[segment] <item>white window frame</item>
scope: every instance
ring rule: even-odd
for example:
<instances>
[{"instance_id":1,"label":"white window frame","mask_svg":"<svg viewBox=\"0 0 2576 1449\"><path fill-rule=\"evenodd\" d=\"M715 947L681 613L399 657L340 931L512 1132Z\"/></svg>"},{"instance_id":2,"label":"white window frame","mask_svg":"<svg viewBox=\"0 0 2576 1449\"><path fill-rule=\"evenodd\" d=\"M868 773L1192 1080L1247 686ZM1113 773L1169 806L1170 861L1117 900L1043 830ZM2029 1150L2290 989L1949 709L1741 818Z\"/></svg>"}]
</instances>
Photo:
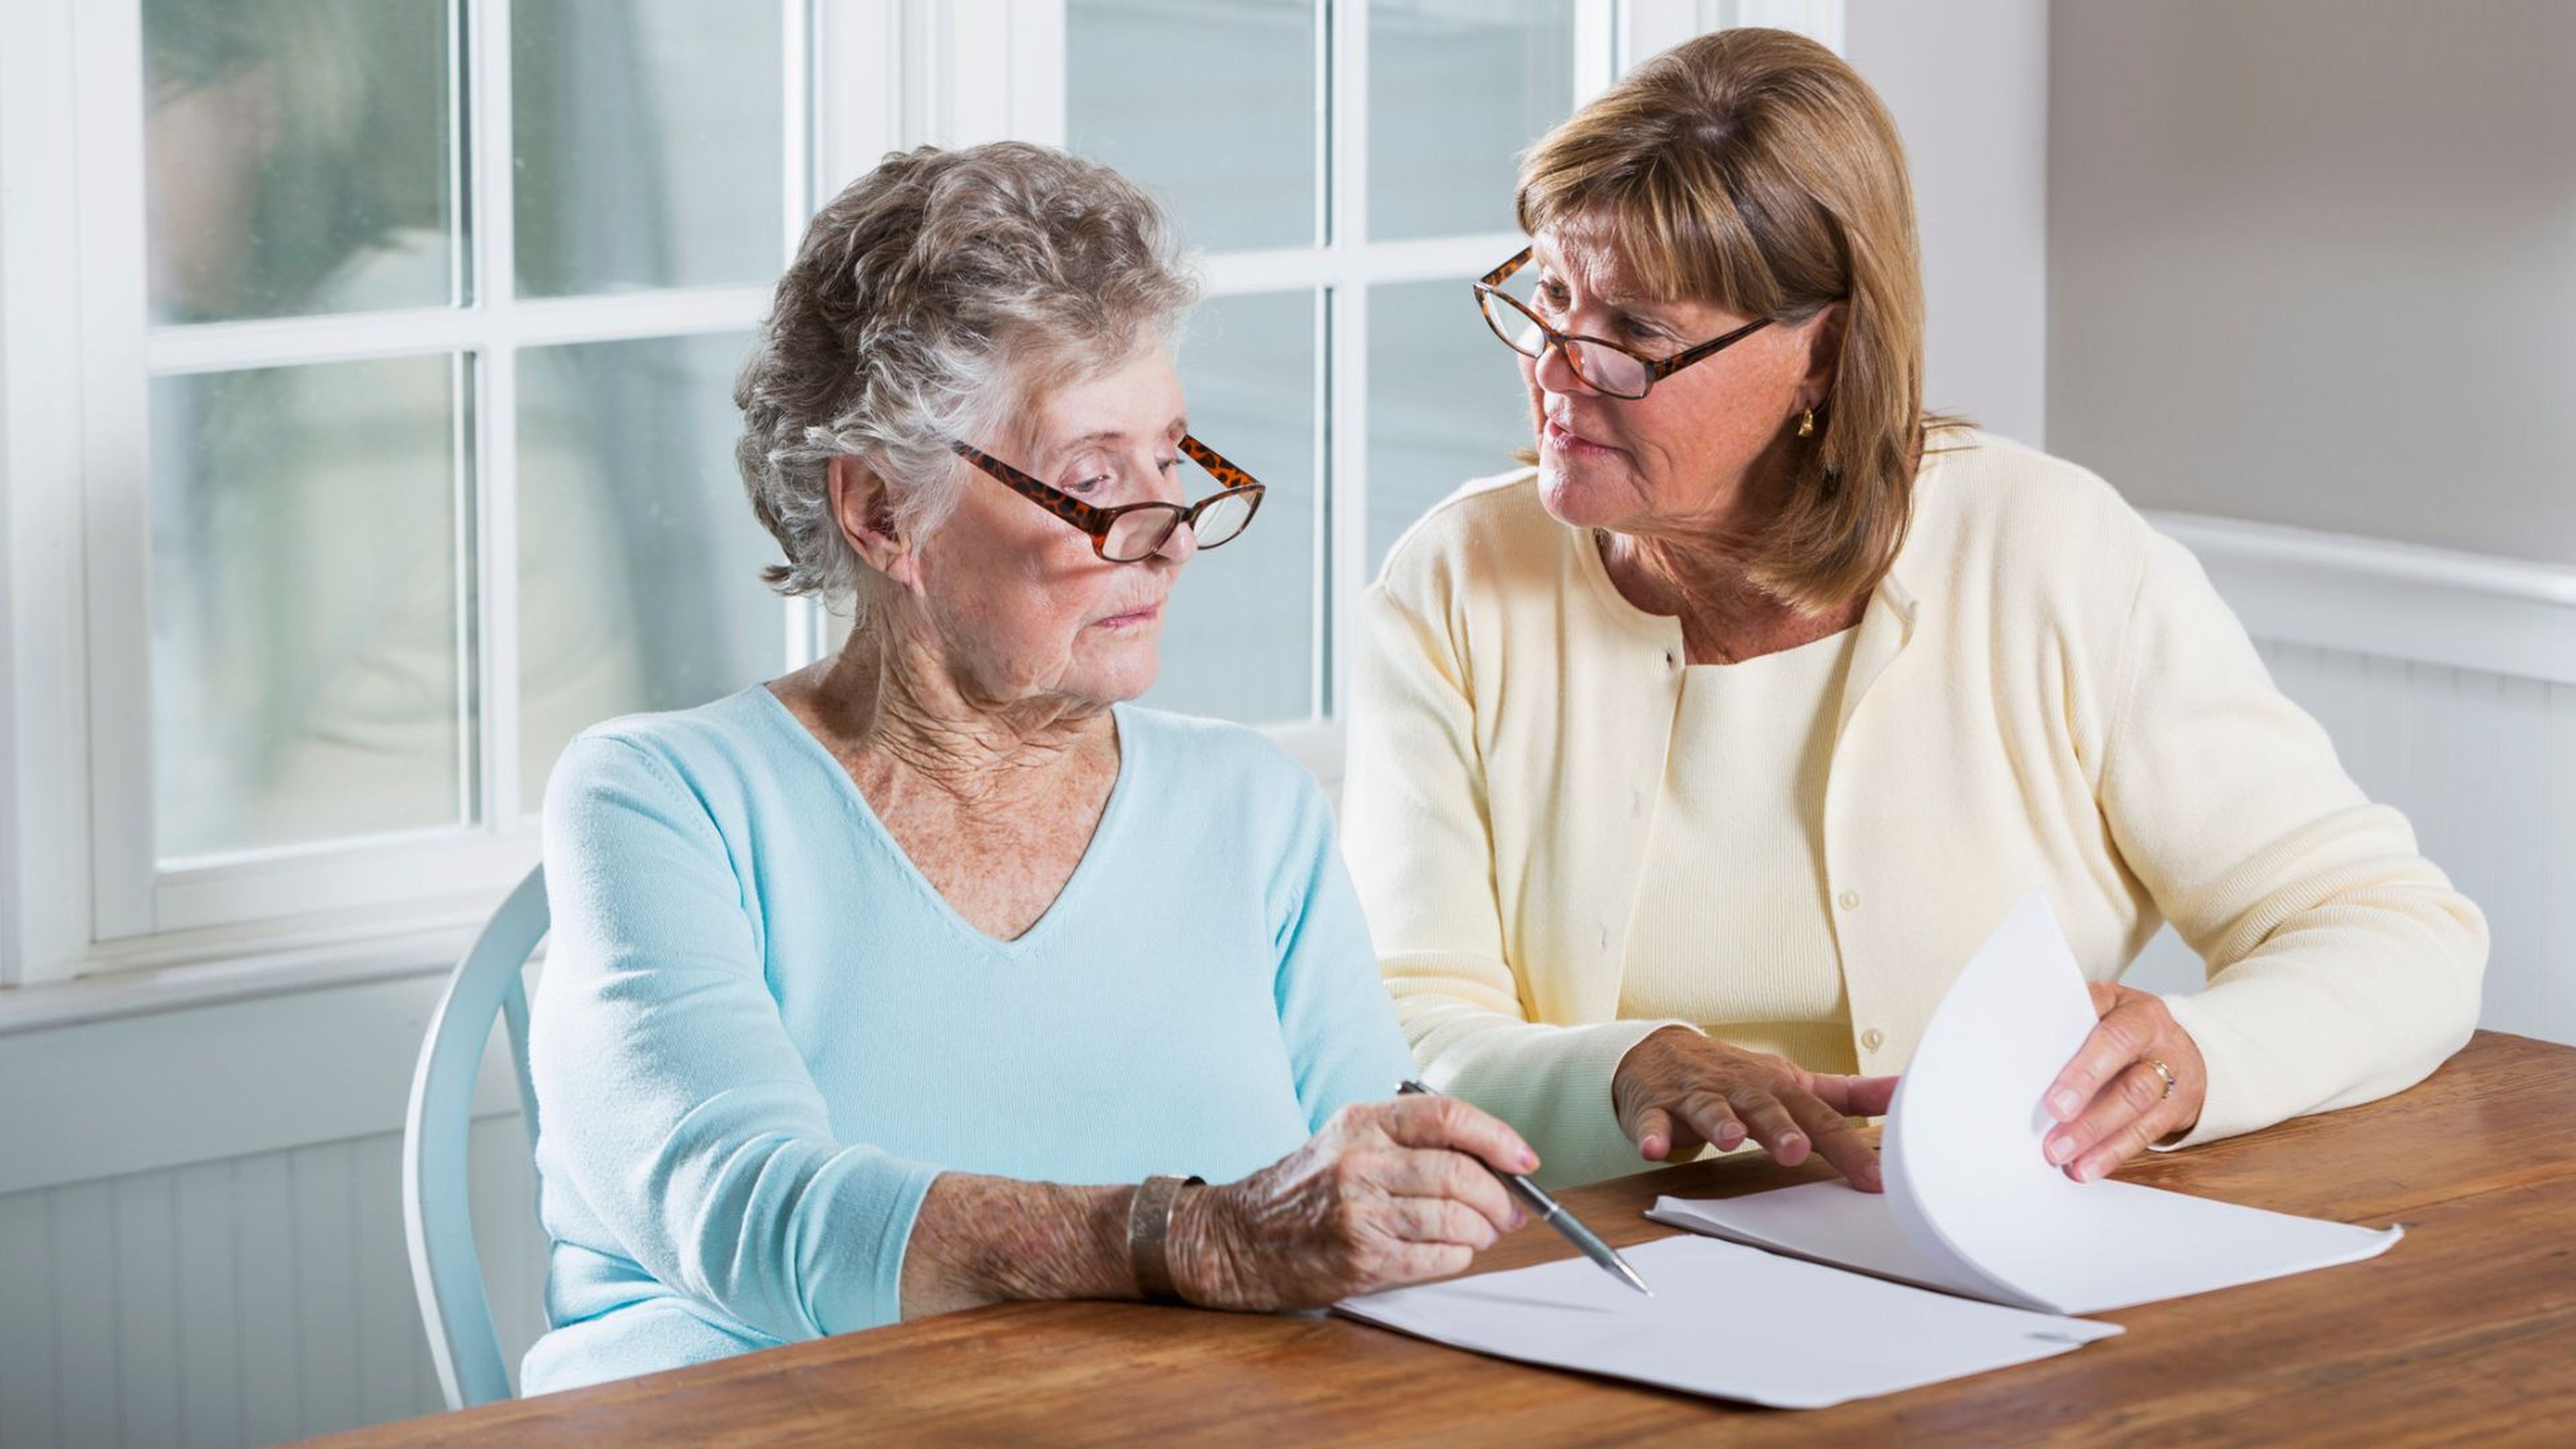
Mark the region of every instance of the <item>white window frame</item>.
<instances>
[{"instance_id":1,"label":"white window frame","mask_svg":"<svg viewBox=\"0 0 2576 1449\"><path fill-rule=\"evenodd\" d=\"M1316 108L1325 154L1317 157L1319 215L1329 219L1324 240L1307 246L1213 252L1204 257L1206 298L1321 291L1324 301L1316 336L1326 400L1317 420L1316 452L1325 478L1316 514L1316 588L1320 609L1309 719L1269 724L1268 732L1326 783L1337 787L1343 761L1339 708L1346 696L1357 600L1372 576L1367 502L1369 293L1378 284L1449 280L1467 284L1526 243L1517 230L1394 241L1368 240L1368 0L1320 0L1325 19L1318 36ZM1841 50L1842 0L1574 0L1573 97L1578 106L1644 58L1701 33L1736 25L1768 25L1798 30ZM976 140L1006 137L1062 146L1067 138L1064 110L1065 0L985 0L986 8L1007 11L1017 29L1005 95L1047 98L1010 116L984 115Z\"/></svg>"},{"instance_id":2,"label":"white window frame","mask_svg":"<svg viewBox=\"0 0 2576 1449\"><path fill-rule=\"evenodd\" d=\"M746 329L766 310L766 285L520 302L513 295L507 180L509 0L465 0L472 155L457 184L472 188L478 299L471 308L221 324L153 335L145 318L141 0L20 0L0 60L0 610L0 1021L94 1014L80 991L124 1009L422 969L450 959L500 892L535 859L535 822L517 812L515 571L479 563L513 556L516 347ZM140 426L152 374L441 351L472 353L473 509L481 743L471 781L484 823L157 869L152 846L146 431ZM812 206L899 146L1065 138L1065 0L770 0L789 17L787 235L791 246ZM1365 577L1367 287L1381 283L1473 277L1520 243L1515 233L1363 243L1366 196L1366 0L1329 0L1320 42L1335 83L1318 88L1333 152L1320 170L1335 234L1319 246L1211 256L1209 296L1324 289L1329 314L1319 319L1329 412L1319 449L1333 492L1318 521L1321 633L1314 716L1271 732L1321 776L1335 781L1351 605ZM1582 101L1644 54L1726 24L1783 23L1840 47L1842 0L1577 0L1576 99ZM804 606L782 612L785 663L836 645L830 619ZM47 993L8 991L84 977L102 979Z\"/></svg>"},{"instance_id":3,"label":"white window frame","mask_svg":"<svg viewBox=\"0 0 2576 1449\"><path fill-rule=\"evenodd\" d=\"M433 959L536 859L536 821L519 810L517 611L515 556L517 350L529 346L751 330L768 308L767 284L526 300L515 297L510 184L510 0L462 0L463 134L453 185L470 227L475 287L471 305L153 329L146 320L141 0L32 0L14 13L11 42L0 55L0 156L9 202L0 218L1 510L8 568L5 692L9 774L0 786L0 985L25 986L117 972L161 977L197 963L296 963L373 954ZM460 450L460 595L471 618L475 745L460 783L475 823L161 865L153 843L147 433L142 426L152 378L237 368L443 354L461 357L459 399L472 416L470 448ZM893 6L770 0L786 21L781 113L788 174L782 228L792 244L828 171L818 151L812 36ZM817 609L781 604L781 665L813 658L823 634ZM865 91L888 95L898 57L874 49L860 55Z\"/></svg>"}]
</instances>

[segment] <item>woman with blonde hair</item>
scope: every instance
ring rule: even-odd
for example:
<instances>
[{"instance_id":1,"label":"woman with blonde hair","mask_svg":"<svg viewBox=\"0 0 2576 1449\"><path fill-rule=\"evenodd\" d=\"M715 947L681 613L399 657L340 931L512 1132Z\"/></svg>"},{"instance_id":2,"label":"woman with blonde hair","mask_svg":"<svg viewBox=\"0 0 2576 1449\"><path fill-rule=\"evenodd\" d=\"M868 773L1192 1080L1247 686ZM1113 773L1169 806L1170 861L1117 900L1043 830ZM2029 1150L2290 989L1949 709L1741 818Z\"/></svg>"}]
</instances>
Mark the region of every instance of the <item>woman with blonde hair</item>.
<instances>
[{"instance_id":1,"label":"woman with blonde hair","mask_svg":"<svg viewBox=\"0 0 2576 1449\"><path fill-rule=\"evenodd\" d=\"M1860 1188L1878 1186L1876 1159L1847 1119L1880 1113L1933 1007L1983 936L2025 890L2042 885L2090 980L2100 1025L2048 1093L2047 1158L2087 1180L2149 1146L2194 1144L2399 1091L2430 1073L2473 1029L2487 942L2482 917L2418 851L2406 821L2353 786L2319 727L2282 695L2194 560L2085 470L1922 412L1924 306L1903 148L1878 97L1830 50L1787 33L1744 28L1706 36L1654 58L1542 139L1523 161L1517 214L1532 244L1476 286L1483 321L1519 356L1538 444L1533 468L1463 486L1397 543L1364 603L1345 796L1345 839L1400 1016L1426 1078L1516 1124L1560 1182L1627 1172L1687 1150L1757 1143L1787 1163L1817 1152ZM2164 921L2207 961L2205 991L2159 998L2117 980Z\"/></svg>"}]
</instances>

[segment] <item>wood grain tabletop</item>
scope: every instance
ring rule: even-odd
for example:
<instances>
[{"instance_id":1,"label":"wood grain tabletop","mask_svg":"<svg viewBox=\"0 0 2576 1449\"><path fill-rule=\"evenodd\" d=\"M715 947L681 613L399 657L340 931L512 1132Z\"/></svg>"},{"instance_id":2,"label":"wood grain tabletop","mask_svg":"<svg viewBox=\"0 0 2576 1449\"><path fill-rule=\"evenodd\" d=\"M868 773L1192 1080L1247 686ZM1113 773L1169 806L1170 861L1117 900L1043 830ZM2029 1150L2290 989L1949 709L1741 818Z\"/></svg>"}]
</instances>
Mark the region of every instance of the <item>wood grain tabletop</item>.
<instances>
[{"instance_id":1,"label":"wood grain tabletop","mask_svg":"<svg viewBox=\"0 0 2576 1449\"><path fill-rule=\"evenodd\" d=\"M2396 1098L2129 1165L2123 1179L2272 1209L2369 1225L2407 1224L2407 1239L2374 1261L2094 1317L2125 1325L2127 1334L2037 1363L1815 1412L1769 1410L1478 1357L1341 1318L1238 1315L1110 1302L1006 1305L840 1336L623 1382L376 1427L314 1443L349 1446L452 1444L835 1445L862 1439L907 1443L1747 1443L1803 1442L2219 1444L2576 1443L2576 1049L2484 1032L2431 1079ZM1674 1167L1570 1191L1564 1200L1616 1246L1670 1235L1640 1215L1658 1194L1728 1197L1822 1175L1741 1158ZM1563 1240L1532 1226L1479 1258L1478 1272L1566 1256Z\"/></svg>"}]
</instances>

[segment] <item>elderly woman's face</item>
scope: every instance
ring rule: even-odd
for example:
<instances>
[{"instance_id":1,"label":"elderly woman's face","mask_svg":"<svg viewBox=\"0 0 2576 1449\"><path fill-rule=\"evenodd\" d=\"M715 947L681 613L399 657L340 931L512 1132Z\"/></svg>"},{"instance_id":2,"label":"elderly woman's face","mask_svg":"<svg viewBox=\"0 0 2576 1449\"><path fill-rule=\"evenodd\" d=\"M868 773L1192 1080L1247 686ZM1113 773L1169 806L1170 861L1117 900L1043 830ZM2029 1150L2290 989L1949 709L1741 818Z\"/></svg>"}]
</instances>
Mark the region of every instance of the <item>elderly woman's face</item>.
<instances>
[{"instance_id":1,"label":"elderly woman's face","mask_svg":"<svg viewBox=\"0 0 2576 1449\"><path fill-rule=\"evenodd\" d=\"M1574 375L1559 349L1521 363L1538 438L1540 489L1548 511L1566 524L1632 533L1679 532L1747 525L1745 484L1761 456L1779 442L1797 414L1823 395L1813 355L1823 315L1802 325L1772 325L1653 384L1646 398L1625 401L1596 392ZM1608 340L1651 360L1680 352L1740 327L1753 319L1719 307L1685 302L1654 303L1636 298L1602 249L1559 241L1545 232L1534 241L1537 297L1556 330Z\"/></svg>"},{"instance_id":2,"label":"elderly woman's face","mask_svg":"<svg viewBox=\"0 0 2576 1449\"><path fill-rule=\"evenodd\" d=\"M1139 563L1109 563L1095 553L1090 537L961 460L959 506L923 546L919 560L919 600L960 683L974 696L1001 704L1042 697L1101 704L1138 696L1155 680L1164 600L1197 545L1188 528L1177 529L1161 550ZM1038 399L989 450L1063 492L1103 508L1152 500L1185 502L1177 442L1187 430L1183 394L1168 349L1156 341L1113 369L1079 379Z\"/></svg>"}]
</instances>

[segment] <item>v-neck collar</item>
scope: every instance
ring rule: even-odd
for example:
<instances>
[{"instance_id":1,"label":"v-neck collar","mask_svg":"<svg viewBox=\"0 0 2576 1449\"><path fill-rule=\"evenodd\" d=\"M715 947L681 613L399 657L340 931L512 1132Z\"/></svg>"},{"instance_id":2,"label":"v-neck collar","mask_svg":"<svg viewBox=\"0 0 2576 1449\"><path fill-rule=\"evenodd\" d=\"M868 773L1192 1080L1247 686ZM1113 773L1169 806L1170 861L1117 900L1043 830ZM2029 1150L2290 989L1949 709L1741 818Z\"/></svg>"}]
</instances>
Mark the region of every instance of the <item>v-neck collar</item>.
<instances>
[{"instance_id":1,"label":"v-neck collar","mask_svg":"<svg viewBox=\"0 0 2576 1449\"><path fill-rule=\"evenodd\" d=\"M774 722L783 727L810 761L819 763L837 783L844 800L906 880L949 927L966 940L996 955L1017 958L1039 949L1060 930L1059 920L1074 913L1090 878L1106 868L1097 862L1113 846L1137 768L1136 735L1127 705L1112 704L1111 714L1119 758L1109 794L1077 865L1039 918L1019 936L1006 940L992 935L965 919L902 848L843 764L765 683L751 686L750 692L761 696Z\"/></svg>"}]
</instances>

